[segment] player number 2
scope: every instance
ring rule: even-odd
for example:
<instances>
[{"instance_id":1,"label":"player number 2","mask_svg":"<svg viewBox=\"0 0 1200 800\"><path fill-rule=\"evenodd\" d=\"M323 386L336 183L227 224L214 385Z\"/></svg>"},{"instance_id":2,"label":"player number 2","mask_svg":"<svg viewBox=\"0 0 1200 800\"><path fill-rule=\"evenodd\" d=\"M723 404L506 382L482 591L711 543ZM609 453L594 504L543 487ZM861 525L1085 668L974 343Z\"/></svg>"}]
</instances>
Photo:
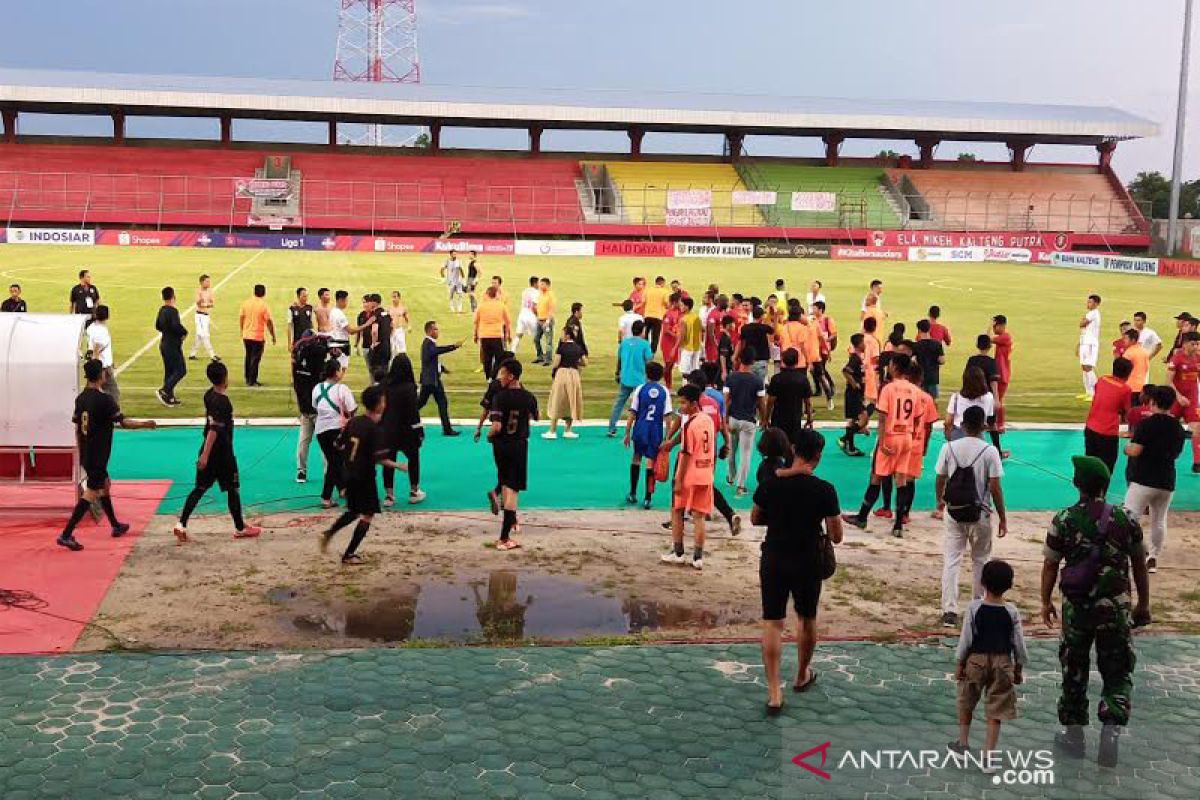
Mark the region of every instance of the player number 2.
<instances>
[{"instance_id":1,"label":"player number 2","mask_svg":"<svg viewBox=\"0 0 1200 800\"><path fill-rule=\"evenodd\" d=\"M653 422L655 419L656 410L656 406L651 405L647 408L646 419L649 422Z\"/></svg>"}]
</instances>

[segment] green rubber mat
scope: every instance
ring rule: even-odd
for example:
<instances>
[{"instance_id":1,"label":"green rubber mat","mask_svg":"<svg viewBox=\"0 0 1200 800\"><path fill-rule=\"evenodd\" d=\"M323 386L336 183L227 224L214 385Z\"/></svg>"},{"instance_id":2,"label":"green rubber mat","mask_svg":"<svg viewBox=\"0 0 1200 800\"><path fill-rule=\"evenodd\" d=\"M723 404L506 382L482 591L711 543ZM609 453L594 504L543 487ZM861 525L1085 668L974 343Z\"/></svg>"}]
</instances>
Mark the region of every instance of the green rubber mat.
<instances>
[{"instance_id":1,"label":"green rubber mat","mask_svg":"<svg viewBox=\"0 0 1200 800\"><path fill-rule=\"evenodd\" d=\"M623 509L632 454L621 446L621 439L608 439L602 427L581 428L579 440L542 441L537 427L530 443L529 490L521 496L522 507L544 509ZM255 512L307 510L317 508L324 462L315 441L310 455L308 484L296 485L296 428L238 428L235 438L241 473L243 502ZM1055 510L1076 500L1070 481L1070 455L1083 452L1082 431L1016 431L1005 435L1003 445L1014 453L1006 463L1005 496L1009 510ZM469 435L448 439L435 432L429 434L422 450L422 486L428 495L422 510L458 510L486 508L485 492L496 480L490 445L473 442ZM169 479L176 482L160 508L160 513L177 513L192 484L201 435L199 428L167 428L154 431L118 431L111 471L116 479ZM866 486L869 458L848 458L834 446L835 431L826 431L828 445L818 473L835 484L845 508L856 507ZM1176 509L1200 509L1200 477L1190 473L1190 448L1186 448L1179 462L1179 484L1172 506ZM940 438L927 456L925 478L920 480L916 508L925 510L933 506L933 467ZM202 504L201 513L224 512L224 500L214 488ZM749 508L750 497L736 499L724 483L724 463L717 477L734 507ZM1123 460L1110 497L1124 497ZM669 493L659 490L654 501L665 510L669 504ZM861 448L873 447L873 438L859 439Z\"/></svg>"},{"instance_id":2,"label":"green rubber mat","mask_svg":"<svg viewBox=\"0 0 1200 800\"><path fill-rule=\"evenodd\" d=\"M1004 723L1000 740L1005 771L992 777L947 761L945 745L956 729L953 639L930 645L821 644L814 663L820 681L806 694L787 693L782 717L765 718L762 662L756 645L401 650L383 649L318 653L99 654L49 658L7 657L0 663L0 796L8 800L43 798L379 798L722 798L1090 798L1195 798L1200 790L1200 638L1139 637L1132 720L1121 739L1121 764L1101 770L1093 762L1098 729L1087 731L1090 760L1071 762L1052 750L1059 682L1055 642L1033 641L1016 720ZM932 752L938 765L916 767L891 753L916 755ZM795 671L795 650L785 650L784 679ZM981 747L982 725L975 725L971 743ZM1097 701L1098 679L1093 674L1090 703Z\"/></svg>"}]
</instances>

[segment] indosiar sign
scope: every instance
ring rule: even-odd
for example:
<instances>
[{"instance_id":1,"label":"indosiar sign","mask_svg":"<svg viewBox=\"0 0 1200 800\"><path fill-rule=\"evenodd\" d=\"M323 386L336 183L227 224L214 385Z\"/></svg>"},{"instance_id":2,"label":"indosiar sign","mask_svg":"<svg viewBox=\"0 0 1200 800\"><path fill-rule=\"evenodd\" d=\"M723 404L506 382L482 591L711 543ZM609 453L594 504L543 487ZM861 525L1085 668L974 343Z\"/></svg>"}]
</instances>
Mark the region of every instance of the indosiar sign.
<instances>
[{"instance_id":1,"label":"indosiar sign","mask_svg":"<svg viewBox=\"0 0 1200 800\"><path fill-rule=\"evenodd\" d=\"M8 227L7 232L7 241L11 244L55 245L90 246L95 245L95 231L90 229L68 229Z\"/></svg>"},{"instance_id":2,"label":"indosiar sign","mask_svg":"<svg viewBox=\"0 0 1200 800\"><path fill-rule=\"evenodd\" d=\"M1062 252L1054 252L1051 257L1050 264L1057 267L1095 271L1148 275L1159 275L1159 259L1152 258L1105 254Z\"/></svg>"}]
</instances>

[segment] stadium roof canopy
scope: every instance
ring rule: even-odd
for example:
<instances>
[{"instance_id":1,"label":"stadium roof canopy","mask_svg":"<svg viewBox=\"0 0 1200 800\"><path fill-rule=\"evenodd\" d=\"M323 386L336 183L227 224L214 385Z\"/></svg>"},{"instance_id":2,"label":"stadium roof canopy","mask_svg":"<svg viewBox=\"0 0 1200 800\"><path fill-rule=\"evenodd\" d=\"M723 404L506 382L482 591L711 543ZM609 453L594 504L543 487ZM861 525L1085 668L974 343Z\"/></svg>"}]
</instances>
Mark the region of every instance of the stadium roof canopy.
<instances>
[{"instance_id":1,"label":"stadium roof canopy","mask_svg":"<svg viewBox=\"0 0 1200 800\"><path fill-rule=\"evenodd\" d=\"M12 112L206 117L482 127L548 128L809 136L838 135L848 138L911 139L920 135L960 141L1012 141L1085 145L1158 135L1156 123L1112 107L941 101L880 100L634 91L462 87L122 74L0 69L0 109Z\"/></svg>"}]
</instances>

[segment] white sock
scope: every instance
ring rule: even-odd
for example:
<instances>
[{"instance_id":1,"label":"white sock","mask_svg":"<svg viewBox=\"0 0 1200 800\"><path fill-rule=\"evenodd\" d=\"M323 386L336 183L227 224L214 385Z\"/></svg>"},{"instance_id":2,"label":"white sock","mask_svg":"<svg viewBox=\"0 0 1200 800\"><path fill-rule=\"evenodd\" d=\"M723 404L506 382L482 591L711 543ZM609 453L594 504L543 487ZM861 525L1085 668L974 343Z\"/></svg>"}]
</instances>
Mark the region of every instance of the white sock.
<instances>
[{"instance_id":1,"label":"white sock","mask_svg":"<svg viewBox=\"0 0 1200 800\"><path fill-rule=\"evenodd\" d=\"M1094 370L1083 373L1085 374L1083 380L1086 393L1090 396L1094 395L1097 382L1097 379Z\"/></svg>"}]
</instances>

